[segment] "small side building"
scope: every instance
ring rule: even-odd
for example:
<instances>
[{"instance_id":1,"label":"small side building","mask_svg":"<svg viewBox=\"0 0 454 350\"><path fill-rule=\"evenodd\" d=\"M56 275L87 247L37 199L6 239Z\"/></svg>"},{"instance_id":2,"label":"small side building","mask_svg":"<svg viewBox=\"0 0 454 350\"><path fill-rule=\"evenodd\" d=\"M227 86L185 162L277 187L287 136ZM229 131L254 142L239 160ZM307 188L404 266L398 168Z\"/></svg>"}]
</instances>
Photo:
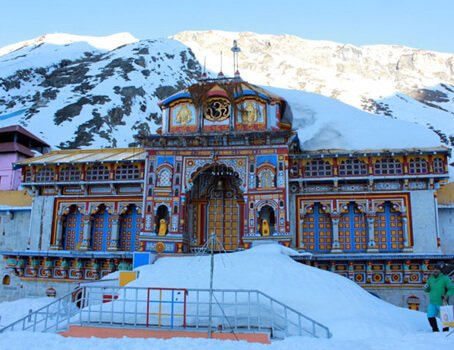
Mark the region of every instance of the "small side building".
<instances>
[{"instance_id":1,"label":"small side building","mask_svg":"<svg viewBox=\"0 0 454 350\"><path fill-rule=\"evenodd\" d=\"M47 152L51 149L49 145L19 125L5 127L0 128L0 190L17 190L20 184L21 172L22 171L13 169L13 163L15 163L25 159L34 157L37 152L42 154Z\"/></svg>"}]
</instances>

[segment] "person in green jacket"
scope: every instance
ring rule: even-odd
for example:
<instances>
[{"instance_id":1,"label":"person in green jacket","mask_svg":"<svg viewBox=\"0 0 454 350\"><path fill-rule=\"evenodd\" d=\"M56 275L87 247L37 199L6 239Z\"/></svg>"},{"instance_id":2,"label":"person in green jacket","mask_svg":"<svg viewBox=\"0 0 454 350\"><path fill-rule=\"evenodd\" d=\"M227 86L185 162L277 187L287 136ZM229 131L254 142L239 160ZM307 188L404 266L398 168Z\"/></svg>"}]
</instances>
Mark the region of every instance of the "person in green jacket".
<instances>
[{"instance_id":1,"label":"person in green jacket","mask_svg":"<svg viewBox=\"0 0 454 350\"><path fill-rule=\"evenodd\" d=\"M442 273L443 264L439 263L435 267L432 274L428 279L427 283L425 286L425 292L429 293L429 304L427 314L428 320L433 332L437 332L439 331L436 318L439 314L440 310L440 306L447 303L448 297L454 294L454 286L449 277ZM448 331L450 328L443 328L443 331Z\"/></svg>"}]
</instances>

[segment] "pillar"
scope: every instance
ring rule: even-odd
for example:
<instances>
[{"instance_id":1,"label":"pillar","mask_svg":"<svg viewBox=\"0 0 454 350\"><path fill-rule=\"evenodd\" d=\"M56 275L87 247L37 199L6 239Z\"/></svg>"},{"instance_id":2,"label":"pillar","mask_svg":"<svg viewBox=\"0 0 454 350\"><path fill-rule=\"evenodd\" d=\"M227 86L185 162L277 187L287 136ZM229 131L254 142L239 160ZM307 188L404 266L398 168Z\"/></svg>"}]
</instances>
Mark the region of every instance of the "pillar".
<instances>
[{"instance_id":1,"label":"pillar","mask_svg":"<svg viewBox=\"0 0 454 350\"><path fill-rule=\"evenodd\" d=\"M82 221L83 219L84 226L83 235L83 239L82 243L79 248L79 250L90 250L91 233L92 217L89 215L84 215Z\"/></svg>"},{"instance_id":2,"label":"pillar","mask_svg":"<svg viewBox=\"0 0 454 350\"><path fill-rule=\"evenodd\" d=\"M339 238L339 221L340 217L338 213L333 213L331 214L332 228L333 240L331 253L340 253L343 251L340 249Z\"/></svg>"},{"instance_id":3,"label":"pillar","mask_svg":"<svg viewBox=\"0 0 454 350\"><path fill-rule=\"evenodd\" d=\"M120 229L120 216L114 214L111 218L111 226L112 224L111 233L111 237L109 245L106 250L112 251L116 251L119 249Z\"/></svg>"},{"instance_id":4,"label":"pillar","mask_svg":"<svg viewBox=\"0 0 454 350\"><path fill-rule=\"evenodd\" d=\"M63 234L63 226L66 216L62 215L58 215L56 229L56 236L54 249L62 249L63 247L63 240L62 242Z\"/></svg>"},{"instance_id":5,"label":"pillar","mask_svg":"<svg viewBox=\"0 0 454 350\"><path fill-rule=\"evenodd\" d=\"M300 208L300 214L299 212L300 217L300 221L299 238L299 248L303 250L305 249L303 241L303 237L304 223L305 212L303 208Z\"/></svg>"},{"instance_id":6,"label":"pillar","mask_svg":"<svg viewBox=\"0 0 454 350\"><path fill-rule=\"evenodd\" d=\"M406 212L402 213L402 226L403 232L404 246L403 251L406 252L411 252L413 251L412 247L409 246L409 242L408 223L408 219L406 216Z\"/></svg>"},{"instance_id":7,"label":"pillar","mask_svg":"<svg viewBox=\"0 0 454 350\"><path fill-rule=\"evenodd\" d=\"M379 251L376 244L375 239L375 230L374 226L375 220L375 213L372 212L368 214L367 213L366 218L368 226L368 241L367 252L370 253L378 253Z\"/></svg>"}]
</instances>

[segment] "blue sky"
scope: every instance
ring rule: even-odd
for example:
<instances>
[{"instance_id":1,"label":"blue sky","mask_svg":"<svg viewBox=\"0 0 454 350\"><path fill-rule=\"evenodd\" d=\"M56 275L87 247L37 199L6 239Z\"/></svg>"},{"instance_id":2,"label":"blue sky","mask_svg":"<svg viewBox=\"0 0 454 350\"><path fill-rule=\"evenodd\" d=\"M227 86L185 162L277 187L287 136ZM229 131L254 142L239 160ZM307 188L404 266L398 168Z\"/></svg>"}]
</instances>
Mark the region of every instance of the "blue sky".
<instances>
[{"instance_id":1,"label":"blue sky","mask_svg":"<svg viewBox=\"0 0 454 350\"><path fill-rule=\"evenodd\" d=\"M77 0L73 1L57 0L0 0L0 47L47 33L59 32L84 35L107 35L120 32L128 32L140 39L150 39L169 36L183 30L207 30L212 29L232 31L251 31L264 34L292 34L307 39L328 40L357 45L376 44L397 44L443 52L454 52L454 0L448 0L260 0L225 1L193 0Z\"/></svg>"}]
</instances>

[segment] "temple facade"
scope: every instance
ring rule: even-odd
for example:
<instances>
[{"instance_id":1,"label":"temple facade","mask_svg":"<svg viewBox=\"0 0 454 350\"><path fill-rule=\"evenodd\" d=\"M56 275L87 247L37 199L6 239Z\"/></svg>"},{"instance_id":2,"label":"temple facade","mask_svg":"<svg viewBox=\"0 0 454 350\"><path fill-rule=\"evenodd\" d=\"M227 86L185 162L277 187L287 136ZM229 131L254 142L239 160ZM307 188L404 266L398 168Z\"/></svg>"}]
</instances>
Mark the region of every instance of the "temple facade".
<instances>
[{"instance_id":1,"label":"temple facade","mask_svg":"<svg viewBox=\"0 0 454 350\"><path fill-rule=\"evenodd\" d=\"M444 244L439 228L436 195L439 186L448 179L448 148L442 147L412 149L350 150L304 150L292 125L291 110L284 99L236 77L229 79L222 77L216 79L205 79L161 101L162 126L155 135L138 135L142 148L56 151L15 164L22 172L22 185L34 198L30 218L30 239L23 248L2 252L6 260L6 269L22 280L63 281L94 280L114 270L129 267L133 252L148 252L156 254L191 254L203 250L209 237L216 238L216 250L230 252L249 248L254 245L275 242L306 253L295 257L299 261L344 275L378 295L396 304L416 306L425 302L421 288L434 262L454 259L454 247Z\"/></svg>"}]
</instances>

